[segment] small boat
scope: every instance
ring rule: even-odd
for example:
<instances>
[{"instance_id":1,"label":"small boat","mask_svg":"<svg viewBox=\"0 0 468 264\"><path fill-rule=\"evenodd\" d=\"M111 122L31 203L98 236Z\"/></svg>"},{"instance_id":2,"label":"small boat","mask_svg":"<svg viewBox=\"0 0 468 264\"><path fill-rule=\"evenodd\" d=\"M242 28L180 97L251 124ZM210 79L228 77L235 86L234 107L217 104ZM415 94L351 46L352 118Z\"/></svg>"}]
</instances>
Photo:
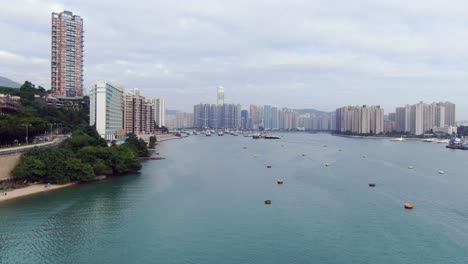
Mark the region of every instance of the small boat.
<instances>
[{"instance_id":1,"label":"small boat","mask_svg":"<svg viewBox=\"0 0 468 264\"><path fill-rule=\"evenodd\" d=\"M275 135L265 135L264 138L267 139L280 139L280 137Z\"/></svg>"},{"instance_id":2,"label":"small boat","mask_svg":"<svg viewBox=\"0 0 468 264\"><path fill-rule=\"evenodd\" d=\"M221 131L219 131L218 134L218 136L224 136L224 133Z\"/></svg>"},{"instance_id":3,"label":"small boat","mask_svg":"<svg viewBox=\"0 0 468 264\"><path fill-rule=\"evenodd\" d=\"M412 165L408 166L408 169L412 170L413 168L414 170L414 166L410 166Z\"/></svg>"},{"instance_id":4,"label":"small boat","mask_svg":"<svg viewBox=\"0 0 468 264\"><path fill-rule=\"evenodd\" d=\"M244 146L243 149L247 149L248 148Z\"/></svg>"},{"instance_id":5,"label":"small boat","mask_svg":"<svg viewBox=\"0 0 468 264\"><path fill-rule=\"evenodd\" d=\"M254 139L260 139L260 134L255 134L251 137Z\"/></svg>"},{"instance_id":6,"label":"small boat","mask_svg":"<svg viewBox=\"0 0 468 264\"><path fill-rule=\"evenodd\" d=\"M405 209L412 209L415 207L410 203L405 203L404 206Z\"/></svg>"},{"instance_id":7,"label":"small boat","mask_svg":"<svg viewBox=\"0 0 468 264\"><path fill-rule=\"evenodd\" d=\"M283 181L284 180L281 179L277 180L277 184L281 185L282 183L283 185Z\"/></svg>"},{"instance_id":8,"label":"small boat","mask_svg":"<svg viewBox=\"0 0 468 264\"><path fill-rule=\"evenodd\" d=\"M423 139L422 142L426 142L431 143L429 142L434 142L435 139L431 138L427 138L429 139Z\"/></svg>"},{"instance_id":9,"label":"small boat","mask_svg":"<svg viewBox=\"0 0 468 264\"><path fill-rule=\"evenodd\" d=\"M272 165L267 165L267 168L272 168Z\"/></svg>"},{"instance_id":10,"label":"small boat","mask_svg":"<svg viewBox=\"0 0 468 264\"><path fill-rule=\"evenodd\" d=\"M271 200L265 200L265 202L263 202L267 205L270 205L272 203Z\"/></svg>"},{"instance_id":11,"label":"small boat","mask_svg":"<svg viewBox=\"0 0 468 264\"><path fill-rule=\"evenodd\" d=\"M406 140L402 137L398 138L393 138L389 140L392 141L398 141L399 142L404 141Z\"/></svg>"},{"instance_id":12,"label":"small boat","mask_svg":"<svg viewBox=\"0 0 468 264\"><path fill-rule=\"evenodd\" d=\"M324 165L327 167L331 166L331 164L327 163Z\"/></svg>"},{"instance_id":13,"label":"small boat","mask_svg":"<svg viewBox=\"0 0 468 264\"><path fill-rule=\"evenodd\" d=\"M211 132L209 131L208 130L205 134L205 136L211 136Z\"/></svg>"},{"instance_id":14,"label":"small boat","mask_svg":"<svg viewBox=\"0 0 468 264\"><path fill-rule=\"evenodd\" d=\"M437 173L441 174L445 174L445 172L444 171L440 171Z\"/></svg>"},{"instance_id":15,"label":"small boat","mask_svg":"<svg viewBox=\"0 0 468 264\"><path fill-rule=\"evenodd\" d=\"M308 156L306 154L302 154L302 156Z\"/></svg>"},{"instance_id":16,"label":"small boat","mask_svg":"<svg viewBox=\"0 0 468 264\"><path fill-rule=\"evenodd\" d=\"M373 182L370 182L369 185L369 187L374 187L377 185Z\"/></svg>"}]
</instances>

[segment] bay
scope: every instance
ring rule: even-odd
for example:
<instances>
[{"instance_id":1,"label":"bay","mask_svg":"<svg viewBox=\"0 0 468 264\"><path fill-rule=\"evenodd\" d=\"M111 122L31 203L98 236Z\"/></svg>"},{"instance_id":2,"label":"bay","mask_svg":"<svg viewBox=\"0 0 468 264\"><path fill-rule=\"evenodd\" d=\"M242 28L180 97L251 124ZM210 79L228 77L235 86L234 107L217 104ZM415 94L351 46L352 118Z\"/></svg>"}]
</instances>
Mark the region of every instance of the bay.
<instances>
[{"instance_id":1,"label":"bay","mask_svg":"<svg viewBox=\"0 0 468 264\"><path fill-rule=\"evenodd\" d=\"M468 151L447 150L443 145L417 141L393 142L386 140L358 139L335 137L326 134L284 133L281 140L254 140L250 138L227 136L193 136L185 139L160 143L157 150L166 160L145 162L140 173L0 203L0 263L419 263L468 263ZM406 201L414 204L414 210L404 210L403 205ZM284 179L284 185L275 184L278 179ZM368 182L375 182L377 187L369 188ZM272 199L272 205L263 204L266 199Z\"/></svg>"}]
</instances>

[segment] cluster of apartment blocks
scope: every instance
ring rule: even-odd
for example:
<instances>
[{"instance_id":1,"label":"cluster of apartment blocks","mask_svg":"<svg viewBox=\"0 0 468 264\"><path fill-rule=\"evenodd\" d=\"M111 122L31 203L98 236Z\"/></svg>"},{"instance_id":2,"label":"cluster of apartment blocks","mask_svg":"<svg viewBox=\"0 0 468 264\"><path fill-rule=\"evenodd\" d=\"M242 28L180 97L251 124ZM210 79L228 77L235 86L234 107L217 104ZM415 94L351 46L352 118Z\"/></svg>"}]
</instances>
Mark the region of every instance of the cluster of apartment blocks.
<instances>
[{"instance_id":1,"label":"cluster of apartment blocks","mask_svg":"<svg viewBox=\"0 0 468 264\"><path fill-rule=\"evenodd\" d=\"M113 140L123 138L127 133L140 134L147 134L154 133L155 129L155 124L159 126L164 126L165 104L163 98L152 98L148 99L141 95L138 89L134 89L131 93L125 94L125 87L116 87L104 81L101 81L96 83L88 93L90 104L90 125L95 127L97 131L105 140Z\"/></svg>"},{"instance_id":2,"label":"cluster of apartment blocks","mask_svg":"<svg viewBox=\"0 0 468 264\"><path fill-rule=\"evenodd\" d=\"M379 134L384 132L384 110L379 106L370 106L365 105L361 106L347 106L336 109L336 131L345 132L350 132L360 134Z\"/></svg>"},{"instance_id":3,"label":"cluster of apartment blocks","mask_svg":"<svg viewBox=\"0 0 468 264\"><path fill-rule=\"evenodd\" d=\"M184 120L193 121L193 125L188 127L194 127L200 129L231 129L254 130L329 130L334 129L334 113L324 113L318 114L304 113L302 114L297 110L286 108L280 108L268 105L262 106L254 105L250 105L248 110L243 110L240 104L198 104L194 106L193 115L186 113L180 113ZM175 120L175 124L180 124L177 120L183 120L178 118L176 112ZM177 126L173 128L186 128L181 126ZM191 124L189 121L187 124Z\"/></svg>"},{"instance_id":4,"label":"cluster of apartment blocks","mask_svg":"<svg viewBox=\"0 0 468 264\"><path fill-rule=\"evenodd\" d=\"M450 132L450 127L456 126L456 107L454 103L449 102L429 103L419 102L418 104L402 106L404 107L396 107L396 112L389 114L388 122L394 131L413 134L416 135L421 135L425 133L434 132L434 130Z\"/></svg>"},{"instance_id":5,"label":"cluster of apartment blocks","mask_svg":"<svg viewBox=\"0 0 468 264\"><path fill-rule=\"evenodd\" d=\"M455 110L455 104L449 102L429 103L420 102L414 105L407 105L403 107L397 107L395 112L389 114L386 120L384 120L384 110L379 106L347 106L336 109L336 130L342 132L350 132L360 134L376 134L393 132L408 133L415 135L422 135L426 133L438 132L451 133L456 124Z\"/></svg>"}]
</instances>

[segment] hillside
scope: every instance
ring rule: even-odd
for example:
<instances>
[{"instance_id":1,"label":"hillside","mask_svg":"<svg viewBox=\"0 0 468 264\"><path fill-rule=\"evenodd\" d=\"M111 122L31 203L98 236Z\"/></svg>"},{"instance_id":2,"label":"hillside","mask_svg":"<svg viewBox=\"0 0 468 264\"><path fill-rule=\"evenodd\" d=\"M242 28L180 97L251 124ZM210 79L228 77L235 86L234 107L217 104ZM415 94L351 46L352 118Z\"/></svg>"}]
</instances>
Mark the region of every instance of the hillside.
<instances>
[{"instance_id":1,"label":"hillside","mask_svg":"<svg viewBox=\"0 0 468 264\"><path fill-rule=\"evenodd\" d=\"M5 77L0 76L0 86L14 88L18 88L22 85Z\"/></svg>"},{"instance_id":2,"label":"hillside","mask_svg":"<svg viewBox=\"0 0 468 264\"><path fill-rule=\"evenodd\" d=\"M328 114L328 112L326 112L314 109L295 109L301 114L314 114L320 116L326 114Z\"/></svg>"}]
</instances>

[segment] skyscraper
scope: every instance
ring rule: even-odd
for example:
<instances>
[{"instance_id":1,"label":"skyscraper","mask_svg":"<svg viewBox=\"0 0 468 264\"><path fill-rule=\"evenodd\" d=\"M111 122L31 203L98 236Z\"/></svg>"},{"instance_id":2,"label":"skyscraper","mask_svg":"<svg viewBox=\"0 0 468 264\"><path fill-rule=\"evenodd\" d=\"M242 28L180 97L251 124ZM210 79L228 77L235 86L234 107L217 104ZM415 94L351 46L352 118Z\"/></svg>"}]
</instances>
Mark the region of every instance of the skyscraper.
<instances>
[{"instance_id":1,"label":"skyscraper","mask_svg":"<svg viewBox=\"0 0 468 264\"><path fill-rule=\"evenodd\" d=\"M224 103L224 87L222 86L218 86L217 89L217 105L223 105Z\"/></svg>"},{"instance_id":2,"label":"skyscraper","mask_svg":"<svg viewBox=\"0 0 468 264\"><path fill-rule=\"evenodd\" d=\"M83 19L69 11L64 11L60 13L52 13L52 37L51 42L52 46L51 53L51 89L54 96L69 97L83 96L83 49L84 45L83 38Z\"/></svg>"},{"instance_id":3,"label":"skyscraper","mask_svg":"<svg viewBox=\"0 0 468 264\"><path fill-rule=\"evenodd\" d=\"M151 98L148 100L153 106L154 112L155 124L160 127L165 126L166 126L166 122L165 117L166 116L165 109L165 99L161 97L153 97L155 98Z\"/></svg>"}]
</instances>

